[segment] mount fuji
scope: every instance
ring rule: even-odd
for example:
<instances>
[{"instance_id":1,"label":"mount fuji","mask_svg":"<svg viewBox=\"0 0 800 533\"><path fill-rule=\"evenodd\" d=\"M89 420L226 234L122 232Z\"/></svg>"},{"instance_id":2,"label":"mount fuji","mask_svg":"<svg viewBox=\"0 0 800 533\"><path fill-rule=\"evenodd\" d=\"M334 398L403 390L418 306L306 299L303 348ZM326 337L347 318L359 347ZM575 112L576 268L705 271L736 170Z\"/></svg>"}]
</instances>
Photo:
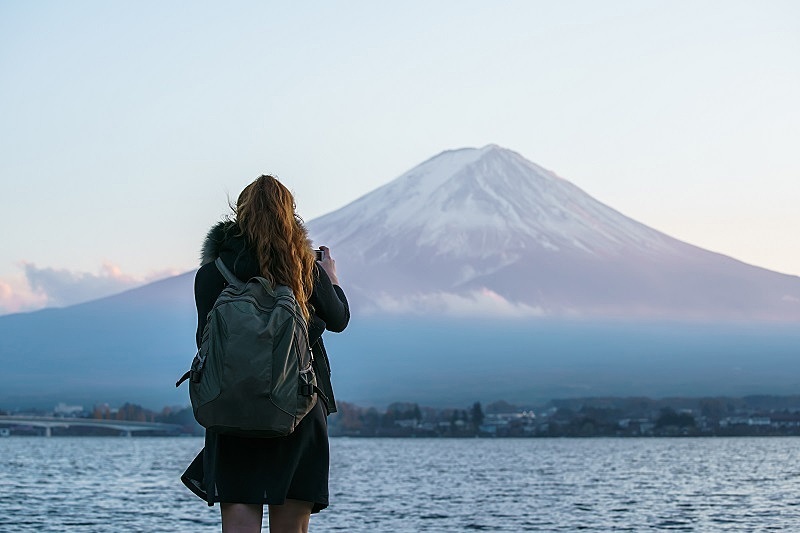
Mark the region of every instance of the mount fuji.
<instances>
[{"instance_id":1,"label":"mount fuji","mask_svg":"<svg viewBox=\"0 0 800 533\"><path fill-rule=\"evenodd\" d=\"M308 223L313 242L329 246L357 307L363 312L396 312L464 314L729 319L794 321L800 319L800 278L769 271L681 242L627 217L596 200L565 179L498 145L446 151L420 164L394 180L338 210Z\"/></svg>"},{"instance_id":2,"label":"mount fuji","mask_svg":"<svg viewBox=\"0 0 800 533\"><path fill-rule=\"evenodd\" d=\"M794 394L800 386L800 278L758 268L681 242L633 220L590 197L574 185L509 150L491 144L483 148L445 151L343 208L307 223L313 241L330 247L353 312L350 326L341 334L326 334L337 398L370 406L405 400L454 406L501 399L521 404L565 396ZM194 353L193 271L126 292L74 306L0 317L0 408L36 406L51 407L56 403L137 402L154 408L188 401L185 389L175 389L174 381L186 370Z\"/></svg>"}]
</instances>

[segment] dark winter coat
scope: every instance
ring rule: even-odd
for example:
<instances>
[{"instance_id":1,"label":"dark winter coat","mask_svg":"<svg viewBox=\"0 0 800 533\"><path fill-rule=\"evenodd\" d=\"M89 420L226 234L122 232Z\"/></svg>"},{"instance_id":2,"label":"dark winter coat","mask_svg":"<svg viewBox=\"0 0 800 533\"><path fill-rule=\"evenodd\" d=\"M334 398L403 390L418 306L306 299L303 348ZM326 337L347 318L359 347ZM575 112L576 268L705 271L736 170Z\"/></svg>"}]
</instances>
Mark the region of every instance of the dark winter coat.
<instances>
[{"instance_id":1,"label":"dark winter coat","mask_svg":"<svg viewBox=\"0 0 800 533\"><path fill-rule=\"evenodd\" d=\"M238 226L233 221L225 221L217 224L209 231L202 248L201 267L195 279L195 293L198 315L197 344L199 345L209 310L208 303L213 302L225 286L224 277L213 264L217 257L221 257L225 264L239 279L246 280L261 274L255 254L243 236L239 234ZM350 316L348 302L341 288L333 284L325 271L317 266L314 276L314 288L308 304L312 314L309 324L309 339L314 359L314 369L320 389L327 398L325 405L328 414L336 411L335 399L331 383L331 373L329 361L322 337L323 331L341 332L347 326Z\"/></svg>"}]
</instances>

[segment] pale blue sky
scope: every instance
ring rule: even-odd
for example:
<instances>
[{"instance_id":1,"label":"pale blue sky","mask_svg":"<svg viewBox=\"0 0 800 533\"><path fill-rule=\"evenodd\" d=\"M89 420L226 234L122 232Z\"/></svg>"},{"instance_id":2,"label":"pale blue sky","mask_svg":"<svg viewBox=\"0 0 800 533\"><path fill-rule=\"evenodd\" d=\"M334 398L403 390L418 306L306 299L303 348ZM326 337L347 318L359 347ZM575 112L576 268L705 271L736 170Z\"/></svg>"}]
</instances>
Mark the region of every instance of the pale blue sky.
<instances>
[{"instance_id":1,"label":"pale blue sky","mask_svg":"<svg viewBox=\"0 0 800 533\"><path fill-rule=\"evenodd\" d=\"M36 2L3 0L0 4L0 174L4 193L0 197L4 226L0 262L0 312L69 303L99 287L121 287L194 267L204 231L226 211L226 193L233 195L261 172L276 173L295 192L300 213L308 220L342 206L444 149L497 143L567 178L603 202L640 221L685 241L781 272L800 275L800 184L800 1L638 1L237 2Z\"/></svg>"}]
</instances>

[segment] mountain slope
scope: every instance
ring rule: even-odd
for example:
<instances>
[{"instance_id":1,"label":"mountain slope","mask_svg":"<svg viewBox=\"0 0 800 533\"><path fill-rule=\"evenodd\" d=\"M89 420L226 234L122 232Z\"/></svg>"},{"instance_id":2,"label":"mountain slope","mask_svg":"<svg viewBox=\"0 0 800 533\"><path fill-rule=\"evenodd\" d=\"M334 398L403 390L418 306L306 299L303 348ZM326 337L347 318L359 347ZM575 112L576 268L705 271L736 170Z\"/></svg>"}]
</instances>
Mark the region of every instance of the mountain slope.
<instances>
[{"instance_id":1,"label":"mountain slope","mask_svg":"<svg viewBox=\"0 0 800 533\"><path fill-rule=\"evenodd\" d=\"M193 289L194 272L189 272L108 297L68 307L49 309L0 317L0 368L6 369L0 375L0 406L52 406L61 401L69 401L89 407L99 401L118 403L129 401L143 402L152 407L185 403L186 390L175 391L174 382L188 367L195 350L196 312L194 308Z\"/></svg>"},{"instance_id":2,"label":"mountain slope","mask_svg":"<svg viewBox=\"0 0 800 533\"><path fill-rule=\"evenodd\" d=\"M509 150L491 144L483 148L446 151L426 161L396 179L340 209L308 223L314 242L331 246L343 277L352 288L357 305L366 311L478 312L485 307L488 311L518 314L601 316L638 316L786 320L800 320L800 278L764 270L681 242L633 220L592 198L574 185Z\"/></svg>"}]
</instances>

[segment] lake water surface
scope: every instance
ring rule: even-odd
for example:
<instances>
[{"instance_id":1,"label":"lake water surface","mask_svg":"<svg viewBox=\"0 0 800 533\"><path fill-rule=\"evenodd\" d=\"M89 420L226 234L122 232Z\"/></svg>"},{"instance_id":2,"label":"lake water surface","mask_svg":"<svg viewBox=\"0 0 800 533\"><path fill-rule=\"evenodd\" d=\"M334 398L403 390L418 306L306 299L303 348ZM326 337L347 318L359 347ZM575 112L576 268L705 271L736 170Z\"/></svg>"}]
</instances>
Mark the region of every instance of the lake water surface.
<instances>
[{"instance_id":1,"label":"lake water surface","mask_svg":"<svg viewBox=\"0 0 800 533\"><path fill-rule=\"evenodd\" d=\"M331 506L311 519L312 532L345 531L415 532L420 531L789 531L800 530L800 469L797 438L598 439L357 439L335 438L331 440ZM182 486L178 477L202 446L202 438L79 438L10 437L0 439L0 531L172 532L219 531L219 508L210 508Z\"/></svg>"}]
</instances>

